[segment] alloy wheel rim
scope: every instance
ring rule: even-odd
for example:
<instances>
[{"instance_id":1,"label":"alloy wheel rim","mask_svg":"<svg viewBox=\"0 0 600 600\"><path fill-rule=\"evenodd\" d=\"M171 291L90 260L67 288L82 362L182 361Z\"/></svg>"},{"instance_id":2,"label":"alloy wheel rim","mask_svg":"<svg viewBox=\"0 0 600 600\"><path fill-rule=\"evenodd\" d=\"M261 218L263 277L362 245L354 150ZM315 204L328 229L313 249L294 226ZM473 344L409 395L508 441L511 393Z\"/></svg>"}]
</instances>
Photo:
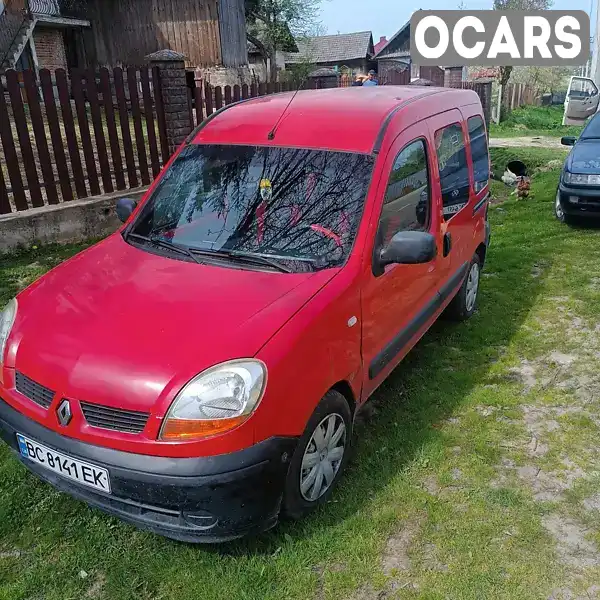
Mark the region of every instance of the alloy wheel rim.
<instances>
[{"instance_id":1,"label":"alloy wheel rim","mask_svg":"<svg viewBox=\"0 0 600 600\"><path fill-rule=\"evenodd\" d=\"M300 492L305 501L314 502L320 498L330 489L340 469L346 449L346 425L341 415L334 413L323 419L315 429L307 446L302 461L300 475Z\"/></svg>"},{"instance_id":2,"label":"alloy wheel rim","mask_svg":"<svg viewBox=\"0 0 600 600\"><path fill-rule=\"evenodd\" d=\"M555 209L556 215L559 219L563 219L564 214L560 200L560 194L557 192L555 204Z\"/></svg>"},{"instance_id":3,"label":"alloy wheel rim","mask_svg":"<svg viewBox=\"0 0 600 600\"><path fill-rule=\"evenodd\" d=\"M475 305L477 297L479 282L479 266L476 262L472 266L468 277L466 289L466 307L468 312L472 311Z\"/></svg>"}]
</instances>

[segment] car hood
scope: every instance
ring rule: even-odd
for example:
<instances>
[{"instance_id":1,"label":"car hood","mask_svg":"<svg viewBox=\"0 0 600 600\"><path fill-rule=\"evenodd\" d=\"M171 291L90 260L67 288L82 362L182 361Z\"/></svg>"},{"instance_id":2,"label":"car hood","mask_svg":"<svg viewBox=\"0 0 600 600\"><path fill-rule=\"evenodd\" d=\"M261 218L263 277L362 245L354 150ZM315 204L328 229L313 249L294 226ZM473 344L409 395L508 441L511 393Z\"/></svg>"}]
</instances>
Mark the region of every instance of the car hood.
<instances>
[{"instance_id":1,"label":"car hood","mask_svg":"<svg viewBox=\"0 0 600 600\"><path fill-rule=\"evenodd\" d=\"M571 173L584 174L600 174L600 140L579 140L573 148L567 160L567 168Z\"/></svg>"},{"instance_id":2,"label":"car hood","mask_svg":"<svg viewBox=\"0 0 600 600\"><path fill-rule=\"evenodd\" d=\"M57 267L20 294L18 314L9 341L7 364L40 383L68 397L133 410L149 410L156 406L159 398L177 390L199 372L215 364L235 358L254 356L279 328L331 279L338 270L299 274L253 271L201 265L156 255L129 245L119 235L115 235Z\"/></svg>"}]
</instances>

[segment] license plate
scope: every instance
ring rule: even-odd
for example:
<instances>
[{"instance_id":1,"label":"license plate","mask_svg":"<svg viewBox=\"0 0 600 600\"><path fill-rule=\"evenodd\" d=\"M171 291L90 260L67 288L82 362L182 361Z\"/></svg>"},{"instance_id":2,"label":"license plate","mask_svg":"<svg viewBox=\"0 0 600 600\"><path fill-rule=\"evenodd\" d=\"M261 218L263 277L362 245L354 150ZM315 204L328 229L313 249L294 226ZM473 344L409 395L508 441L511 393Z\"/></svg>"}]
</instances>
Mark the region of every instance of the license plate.
<instances>
[{"instance_id":1,"label":"license plate","mask_svg":"<svg viewBox=\"0 0 600 600\"><path fill-rule=\"evenodd\" d=\"M88 463L83 462L49 448L20 434L16 435L21 456L37 464L66 478L86 486L105 493L111 493L109 474L107 470Z\"/></svg>"}]
</instances>

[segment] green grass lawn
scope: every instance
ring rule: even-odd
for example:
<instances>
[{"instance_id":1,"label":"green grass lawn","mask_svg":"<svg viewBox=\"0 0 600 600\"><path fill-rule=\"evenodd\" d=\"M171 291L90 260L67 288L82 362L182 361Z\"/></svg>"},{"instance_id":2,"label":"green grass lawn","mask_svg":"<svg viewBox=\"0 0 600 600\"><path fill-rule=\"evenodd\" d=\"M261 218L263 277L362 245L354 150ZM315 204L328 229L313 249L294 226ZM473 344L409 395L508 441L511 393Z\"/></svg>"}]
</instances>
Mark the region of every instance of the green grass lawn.
<instances>
[{"instance_id":1,"label":"green grass lawn","mask_svg":"<svg viewBox=\"0 0 600 600\"><path fill-rule=\"evenodd\" d=\"M332 501L315 516L297 524L286 523L259 538L216 547L197 547L172 542L137 530L54 491L26 471L0 444L0 599L237 600L369 600L399 598L536 600L597 597L600 578L600 482L598 440L600 421L600 329L597 320L600 309L600 229L563 227L551 215L558 170L540 171L548 157L543 156L533 180L534 199L526 202L507 201L491 209L492 245L482 284L479 312L466 324L437 323L375 396L372 414L356 431L353 461ZM4 301L43 272L82 247L45 248L0 260L0 301ZM495 193L508 195L495 181Z\"/></svg>"},{"instance_id":2,"label":"green grass lawn","mask_svg":"<svg viewBox=\"0 0 600 600\"><path fill-rule=\"evenodd\" d=\"M513 110L504 121L499 124L490 124L490 136L495 138L508 137L535 136L544 136L559 137L571 135L578 136L583 128L576 126L562 126L564 108L562 105L549 107L529 106Z\"/></svg>"}]
</instances>

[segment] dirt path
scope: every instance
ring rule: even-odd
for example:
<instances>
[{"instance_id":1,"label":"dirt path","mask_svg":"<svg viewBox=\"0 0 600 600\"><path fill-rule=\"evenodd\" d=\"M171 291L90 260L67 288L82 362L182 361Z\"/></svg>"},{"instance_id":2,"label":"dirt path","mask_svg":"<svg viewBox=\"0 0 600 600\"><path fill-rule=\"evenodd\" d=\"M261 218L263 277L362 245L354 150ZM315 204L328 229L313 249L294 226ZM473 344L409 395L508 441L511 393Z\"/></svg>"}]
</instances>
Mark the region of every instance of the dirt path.
<instances>
[{"instance_id":1,"label":"dirt path","mask_svg":"<svg viewBox=\"0 0 600 600\"><path fill-rule=\"evenodd\" d=\"M525 137L495 138L490 138L490 147L503 147L507 148L514 147L536 147L543 148L560 149L568 152L569 148L561 145L560 138L545 136L529 136Z\"/></svg>"}]
</instances>

